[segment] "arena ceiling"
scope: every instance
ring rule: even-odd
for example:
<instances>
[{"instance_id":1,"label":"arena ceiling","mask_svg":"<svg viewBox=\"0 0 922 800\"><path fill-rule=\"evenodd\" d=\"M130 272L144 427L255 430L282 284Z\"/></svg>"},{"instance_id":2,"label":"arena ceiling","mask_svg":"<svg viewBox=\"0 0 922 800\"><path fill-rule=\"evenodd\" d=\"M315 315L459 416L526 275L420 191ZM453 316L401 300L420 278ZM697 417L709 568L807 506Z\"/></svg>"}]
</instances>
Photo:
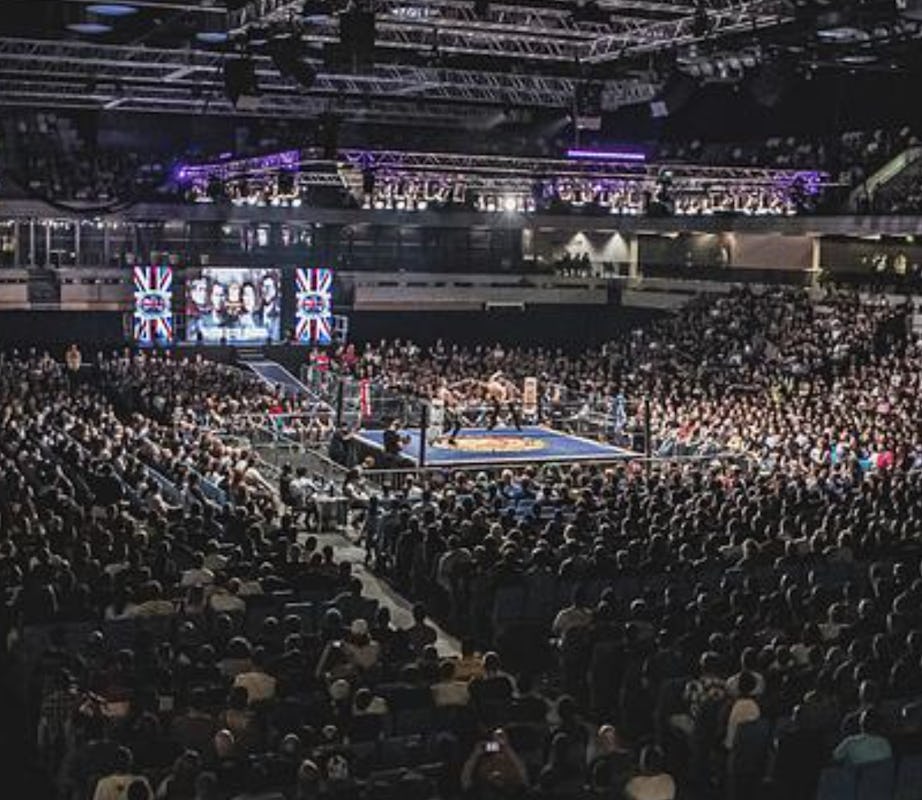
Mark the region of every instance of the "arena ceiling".
<instances>
[{"instance_id":1,"label":"arena ceiling","mask_svg":"<svg viewBox=\"0 0 922 800\"><path fill-rule=\"evenodd\" d=\"M909 0L448 0L128 0L104 4L76 0L17 0L6 5L0 24L0 105L308 118L328 112L371 122L436 122L471 125L502 109L557 109L593 113L653 101L676 75L698 83L735 82L769 70L815 69L891 70L907 66L918 50L922 4ZM242 70L228 78L227 62Z\"/></svg>"}]
</instances>

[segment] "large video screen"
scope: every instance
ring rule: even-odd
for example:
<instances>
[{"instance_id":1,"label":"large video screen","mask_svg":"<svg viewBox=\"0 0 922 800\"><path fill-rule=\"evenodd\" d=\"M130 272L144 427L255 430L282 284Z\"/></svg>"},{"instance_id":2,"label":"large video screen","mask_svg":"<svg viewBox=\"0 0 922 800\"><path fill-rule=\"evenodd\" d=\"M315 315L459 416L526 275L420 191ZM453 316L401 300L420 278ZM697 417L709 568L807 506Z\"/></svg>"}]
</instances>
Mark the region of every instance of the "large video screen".
<instances>
[{"instance_id":1,"label":"large video screen","mask_svg":"<svg viewBox=\"0 0 922 800\"><path fill-rule=\"evenodd\" d=\"M280 341L281 335L280 271L276 269L205 268L187 278L186 295L186 337L192 342L239 344Z\"/></svg>"},{"instance_id":2,"label":"large video screen","mask_svg":"<svg viewBox=\"0 0 922 800\"><path fill-rule=\"evenodd\" d=\"M143 346L165 346L173 343L172 287L173 273L172 268L168 266L138 266L133 269L134 292L133 337L136 343Z\"/></svg>"},{"instance_id":3,"label":"large video screen","mask_svg":"<svg viewBox=\"0 0 922 800\"><path fill-rule=\"evenodd\" d=\"M295 333L297 341L304 344L327 345L331 343L333 335L332 295L333 283L333 271L326 268L298 268L295 275L296 313Z\"/></svg>"}]
</instances>

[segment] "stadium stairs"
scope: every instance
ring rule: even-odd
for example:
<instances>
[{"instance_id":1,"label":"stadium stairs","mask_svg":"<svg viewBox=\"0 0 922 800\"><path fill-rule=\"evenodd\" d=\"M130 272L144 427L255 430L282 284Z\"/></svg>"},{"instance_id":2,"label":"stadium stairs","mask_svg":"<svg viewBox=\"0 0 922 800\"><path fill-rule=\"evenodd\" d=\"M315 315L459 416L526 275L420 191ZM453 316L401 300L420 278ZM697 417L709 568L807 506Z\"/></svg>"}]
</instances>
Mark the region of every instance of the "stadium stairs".
<instances>
[{"instance_id":1,"label":"stadium stairs","mask_svg":"<svg viewBox=\"0 0 922 800\"><path fill-rule=\"evenodd\" d=\"M281 387L287 395L310 394L309 389L287 369L279 363L264 358L260 349L258 355L247 354L243 351L238 353L238 358L243 366L249 369L268 385L274 387ZM245 348L244 351L254 351L258 348Z\"/></svg>"},{"instance_id":2,"label":"stadium stairs","mask_svg":"<svg viewBox=\"0 0 922 800\"><path fill-rule=\"evenodd\" d=\"M910 188L922 174L922 147L915 146L906 149L882 166L852 191L850 198L850 207L854 210L859 210L861 197L897 197Z\"/></svg>"}]
</instances>

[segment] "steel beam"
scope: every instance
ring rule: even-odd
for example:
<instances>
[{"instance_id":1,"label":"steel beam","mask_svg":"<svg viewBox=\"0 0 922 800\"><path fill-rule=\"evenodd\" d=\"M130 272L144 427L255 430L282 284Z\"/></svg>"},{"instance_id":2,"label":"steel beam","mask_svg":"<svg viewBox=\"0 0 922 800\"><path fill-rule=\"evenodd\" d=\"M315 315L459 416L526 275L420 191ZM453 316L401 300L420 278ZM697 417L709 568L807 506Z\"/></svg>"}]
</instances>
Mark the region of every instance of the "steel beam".
<instances>
[{"instance_id":1,"label":"steel beam","mask_svg":"<svg viewBox=\"0 0 922 800\"><path fill-rule=\"evenodd\" d=\"M752 32L778 26L793 20L791 6L782 0L707 0L708 6L706 13L707 26L705 31L698 29L698 15L691 14L678 19L652 23L635 22L632 29L598 37L580 50L579 57L585 63L596 64L663 50L673 49L707 39L711 40L736 33Z\"/></svg>"},{"instance_id":2,"label":"steel beam","mask_svg":"<svg viewBox=\"0 0 922 800\"><path fill-rule=\"evenodd\" d=\"M84 102L99 94L105 103L119 98L121 108L136 107L152 94L168 97L178 105L200 110L210 104L224 108L222 67L224 59L219 54L196 50L182 51L73 42L0 38L0 74L6 76L0 91L9 100L27 96L37 82L61 84L62 92L73 94L82 80L86 84L80 93ZM370 75L360 75L320 72L309 93L278 73L268 58L257 57L256 70L262 94L257 105L260 113L272 113L277 106L281 112L321 102L323 97L439 101L477 105L570 108L578 83L571 78L400 65L378 65ZM638 78L605 82L603 98L606 109L652 99L658 86Z\"/></svg>"}]
</instances>

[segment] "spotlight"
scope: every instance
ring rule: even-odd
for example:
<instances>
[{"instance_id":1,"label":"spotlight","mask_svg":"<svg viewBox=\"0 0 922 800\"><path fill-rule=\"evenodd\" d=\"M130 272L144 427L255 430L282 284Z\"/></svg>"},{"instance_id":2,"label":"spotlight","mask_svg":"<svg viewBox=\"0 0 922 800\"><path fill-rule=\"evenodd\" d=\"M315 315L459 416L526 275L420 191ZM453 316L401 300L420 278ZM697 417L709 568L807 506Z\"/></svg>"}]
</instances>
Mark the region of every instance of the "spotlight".
<instances>
[{"instance_id":1,"label":"spotlight","mask_svg":"<svg viewBox=\"0 0 922 800\"><path fill-rule=\"evenodd\" d=\"M101 35L112 31L112 26L106 24L95 22L79 22L67 25L68 30L77 33L87 35Z\"/></svg>"},{"instance_id":2,"label":"spotlight","mask_svg":"<svg viewBox=\"0 0 922 800\"><path fill-rule=\"evenodd\" d=\"M508 213L514 212L516 209L516 199L513 195L508 195L503 198L503 209Z\"/></svg>"},{"instance_id":3,"label":"spotlight","mask_svg":"<svg viewBox=\"0 0 922 800\"><path fill-rule=\"evenodd\" d=\"M120 3L94 3L86 7L87 12L103 16L115 18L131 16L137 13L138 9L136 6Z\"/></svg>"}]
</instances>

